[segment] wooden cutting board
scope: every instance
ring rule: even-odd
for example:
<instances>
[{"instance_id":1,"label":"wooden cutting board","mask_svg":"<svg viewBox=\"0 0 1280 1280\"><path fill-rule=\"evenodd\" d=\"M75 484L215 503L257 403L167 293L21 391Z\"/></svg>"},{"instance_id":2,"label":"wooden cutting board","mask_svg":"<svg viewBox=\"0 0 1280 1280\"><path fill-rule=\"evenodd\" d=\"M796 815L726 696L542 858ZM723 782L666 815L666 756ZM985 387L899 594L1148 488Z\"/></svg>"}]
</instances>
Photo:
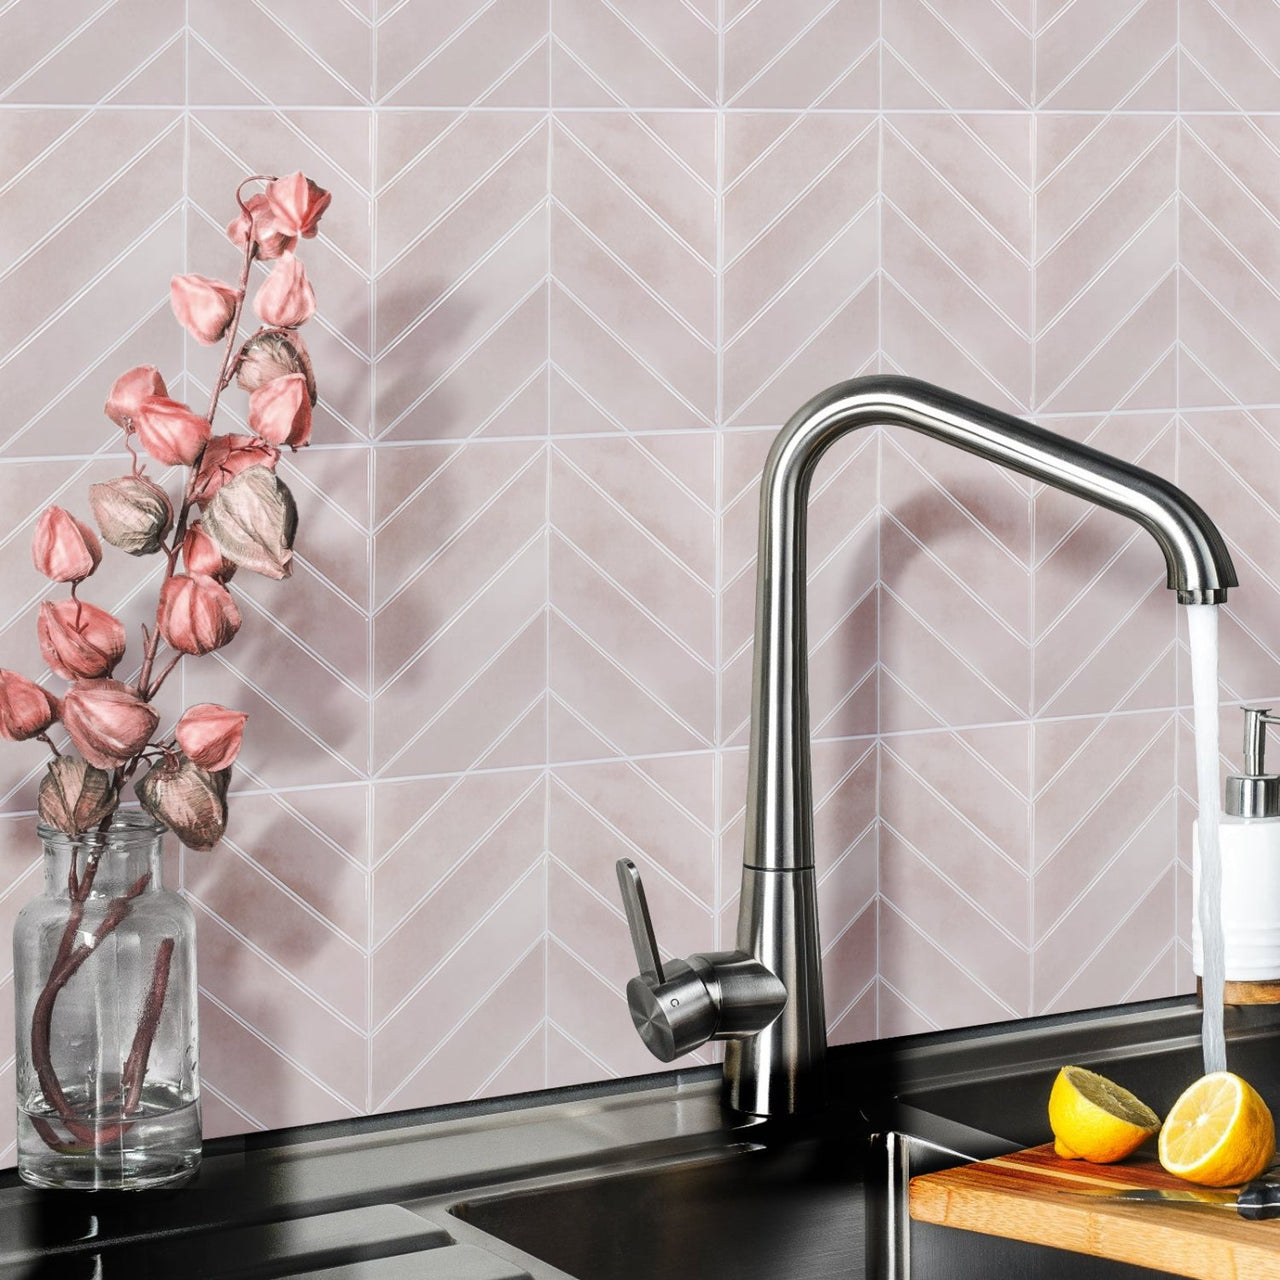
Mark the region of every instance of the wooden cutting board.
<instances>
[{"instance_id":1,"label":"wooden cutting board","mask_svg":"<svg viewBox=\"0 0 1280 1280\"><path fill-rule=\"evenodd\" d=\"M1150 1188L1188 1189L1189 1184L1166 1173L1152 1157L1136 1156L1118 1165L1097 1165L1057 1158L1051 1144L914 1178L909 1192L912 1219L1065 1249L1207 1280L1280 1280L1280 1219L1253 1223L1222 1209L1113 1202L1097 1196L1068 1194L1075 1190Z\"/></svg>"}]
</instances>

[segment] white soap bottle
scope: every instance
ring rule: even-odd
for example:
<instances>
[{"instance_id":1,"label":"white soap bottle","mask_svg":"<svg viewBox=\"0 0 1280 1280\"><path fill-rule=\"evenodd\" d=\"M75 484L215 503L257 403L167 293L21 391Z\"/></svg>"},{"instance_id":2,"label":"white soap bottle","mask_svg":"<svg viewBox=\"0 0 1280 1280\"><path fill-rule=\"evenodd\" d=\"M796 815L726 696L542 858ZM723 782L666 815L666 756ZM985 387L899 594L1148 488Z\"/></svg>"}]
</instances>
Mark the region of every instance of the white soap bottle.
<instances>
[{"instance_id":1,"label":"white soap bottle","mask_svg":"<svg viewBox=\"0 0 1280 1280\"><path fill-rule=\"evenodd\" d=\"M1266 708L1244 708L1244 772L1227 778L1225 804L1219 827L1222 874L1222 921L1225 949L1225 1004L1280 1004L1280 775L1265 772L1265 724L1280 723ZM1194 969L1199 979L1203 972L1203 952L1199 918L1199 843L1197 822L1193 827L1193 886L1192 945Z\"/></svg>"}]
</instances>

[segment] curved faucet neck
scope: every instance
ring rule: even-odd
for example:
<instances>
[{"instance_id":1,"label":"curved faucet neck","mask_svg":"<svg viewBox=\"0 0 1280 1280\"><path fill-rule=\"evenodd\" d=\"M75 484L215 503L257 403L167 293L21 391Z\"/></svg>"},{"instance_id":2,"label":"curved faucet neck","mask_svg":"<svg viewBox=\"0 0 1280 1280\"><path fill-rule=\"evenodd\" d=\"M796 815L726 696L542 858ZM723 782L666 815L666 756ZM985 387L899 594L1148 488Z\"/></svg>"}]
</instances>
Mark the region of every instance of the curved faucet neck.
<instances>
[{"instance_id":1,"label":"curved faucet neck","mask_svg":"<svg viewBox=\"0 0 1280 1280\"><path fill-rule=\"evenodd\" d=\"M1182 603L1221 603L1237 580L1227 548L1216 526L1184 492L1161 477L1024 421L917 380L898 376L871 376L839 383L810 400L787 422L770 451L762 480L750 755L744 867L764 871L803 869L813 865L806 624L806 513L811 479L818 460L833 442L857 428L879 424L908 427L1131 518L1153 535L1166 558L1168 583Z\"/></svg>"}]
</instances>

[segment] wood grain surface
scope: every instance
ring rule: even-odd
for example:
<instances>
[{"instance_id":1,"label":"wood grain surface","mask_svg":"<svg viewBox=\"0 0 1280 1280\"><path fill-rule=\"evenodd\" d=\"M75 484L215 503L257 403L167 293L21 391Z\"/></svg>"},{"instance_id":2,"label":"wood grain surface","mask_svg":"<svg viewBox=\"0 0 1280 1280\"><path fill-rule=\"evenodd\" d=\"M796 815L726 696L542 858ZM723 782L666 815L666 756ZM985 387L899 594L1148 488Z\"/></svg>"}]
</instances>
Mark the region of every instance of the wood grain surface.
<instances>
[{"instance_id":1,"label":"wood grain surface","mask_svg":"<svg viewBox=\"0 0 1280 1280\"><path fill-rule=\"evenodd\" d=\"M912 1179L909 1208L913 1219L1070 1250L1206 1280L1280 1280L1280 1219L1253 1223L1221 1208L1111 1201L1092 1192L1141 1188L1188 1189L1192 1185L1165 1172L1152 1155L1141 1154L1114 1166L1062 1160L1046 1145Z\"/></svg>"}]
</instances>

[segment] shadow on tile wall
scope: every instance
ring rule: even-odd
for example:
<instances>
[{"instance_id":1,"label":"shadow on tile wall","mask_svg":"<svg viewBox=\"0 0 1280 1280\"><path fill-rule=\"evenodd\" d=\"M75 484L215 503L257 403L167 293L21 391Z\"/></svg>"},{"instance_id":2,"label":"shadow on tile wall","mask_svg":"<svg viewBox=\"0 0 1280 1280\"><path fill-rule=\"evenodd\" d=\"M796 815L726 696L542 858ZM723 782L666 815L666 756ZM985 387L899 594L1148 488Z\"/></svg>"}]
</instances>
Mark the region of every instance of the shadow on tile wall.
<instances>
[{"instance_id":1,"label":"shadow on tile wall","mask_svg":"<svg viewBox=\"0 0 1280 1280\"><path fill-rule=\"evenodd\" d=\"M152 361L190 398L208 394L210 353L184 344L166 309L170 274L235 270L222 230L241 174L303 168L336 195L307 259L321 302L309 335L323 391L314 447L287 468L304 516L297 575L287 584L237 582L247 623L236 645L184 674L183 699L223 699L252 713L228 841L175 865L200 919L205 1110L211 1135L650 1070L620 996L632 966L610 866L623 853L643 864L664 944L676 953L727 943L736 914L750 677L756 485L769 439L796 405L828 383L863 372L904 371L942 383L1179 478L1223 523L1242 576L1223 624L1225 702L1280 693L1280 487L1280 372L1277 10L1257 5L1227 22L1211 0L1124 0L1102 36L1090 4L738 1L318 0L301 12L272 0L122 0L92 10L17 0L0 14L0 512L0 663L38 670L32 619L42 592L25 550L35 517L52 500L83 510L85 486L124 465L99 405L116 371ZM914 438L870 432L823 462L810 517L815 765L829 1018L839 1041L1167 994L1189 988L1186 648L1154 548L1121 521ZM5 754L0 933L39 880L31 817L37 758ZM110 564L92 584L101 604L137 610L135 565ZM0 1106L0 1163L13 1157L10 1113ZM0 978L0 1024L12 1020L8 976Z\"/></svg>"}]
</instances>

